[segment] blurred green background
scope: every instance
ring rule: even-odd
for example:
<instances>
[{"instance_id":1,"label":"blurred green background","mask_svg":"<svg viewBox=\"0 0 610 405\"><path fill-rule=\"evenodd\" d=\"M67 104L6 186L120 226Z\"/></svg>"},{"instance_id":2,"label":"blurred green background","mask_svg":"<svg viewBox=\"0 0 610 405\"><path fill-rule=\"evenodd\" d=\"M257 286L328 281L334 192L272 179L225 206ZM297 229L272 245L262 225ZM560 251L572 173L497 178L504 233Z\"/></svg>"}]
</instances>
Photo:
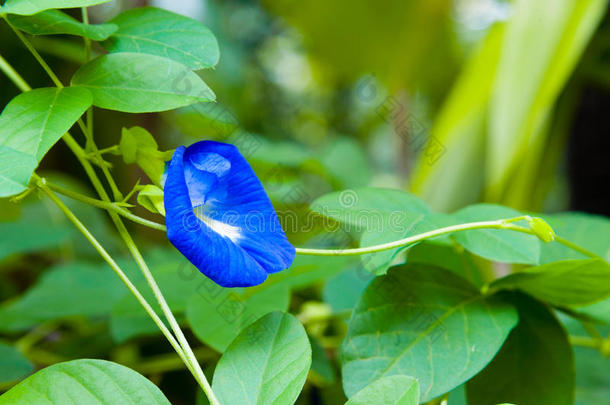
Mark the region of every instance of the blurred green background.
<instances>
[{"instance_id":1,"label":"blurred green background","mask_svg":"<svg viewBox=\"0 0 610 405\"><path fill-rule=\"evenodd\" d=\"M146 5L161 7L202 20L219 39L221 56L218 67L200 74L217 95L217 105L200 104L165 113L131 115L95 109L95 131L100 149L119 143L121 128L139 125L150 130L164 150L203 139L217 139L238 144L255 169L279 210L307 213L307 204L326 192L368 185L404 189L414 192L437 210L448 212L478 201L495 202L526 211L553 212L573 209L610 216L610 115L610 19L606 0L333 0L282 0L244 1L230 0L132 1L124 0L90 8L91 22L103 22L125 9ZM81 255L96 256L54 210L39 201L22 208L0 199L0 216L2 236L0 248L0 299L8 302L26 290L50 264ZM115 347L103 339L109 334L102 325L78 324L70 344L53 348L67 357L106 354L129 365L135 350L133 343ZM35 37L31 40L66 83L84 59L83 43L70 36ZM51 82L5 24L0 24L0 50L33 87L50 86ZM84 175L64 144L58 143L43 161L41 168L62 182L86 189ZM121 252L102 212L75 206L112 252ZM144 175L137 167L124 165L120 157L109 157L122 189L127 191ZM187 373L178 372L156 377L176 404L191 399L180 387ZM150 247L166 243L164 235L134 226L133 230ZM4 76L0 76L0 109L19 92ZM137 342L141 352L157 354L164 343L159 338ZM287 230L296 245L305 244L312 234ZM312 403L321 403L317 393L306 392ZM22 241L5 239L8 233L21 235ZM79 338L87 342L87 350L77 349ZM149 212L139 207L137 214L153 218ZM307 290L294 304L307 301ZM34 218L44 223L32 229ZM55 360L38 353L50 365ZM100 343L91 342L91 336L99 336Z\"/></svg>"}]
</instances>

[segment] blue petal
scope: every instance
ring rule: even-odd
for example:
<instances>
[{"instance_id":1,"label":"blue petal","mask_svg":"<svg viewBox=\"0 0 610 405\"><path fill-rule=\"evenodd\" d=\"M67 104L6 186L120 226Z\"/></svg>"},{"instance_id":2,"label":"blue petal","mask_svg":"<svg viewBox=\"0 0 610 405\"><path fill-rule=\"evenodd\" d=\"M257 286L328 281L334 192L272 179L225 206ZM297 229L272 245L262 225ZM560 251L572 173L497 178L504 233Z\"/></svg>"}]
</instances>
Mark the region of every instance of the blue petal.
<instances>
[{"instance_id":1,"label":"blue petal","mask_svg":"<svg viewBox=\"0 0 610 405\"><path fill-rule=\"evenodd\" d=\"M230 287L242 287L260 284L267 278L267 274L288 268L294 259L295 249L288 241L280 225L276 214L260 182L248 163L234 146L211 141L201 141L187 148L181 147L176 150L168 169L165 184L165 200L167 235L172 244L207 276L221 286Z\"/></svg>"}]
</instances>

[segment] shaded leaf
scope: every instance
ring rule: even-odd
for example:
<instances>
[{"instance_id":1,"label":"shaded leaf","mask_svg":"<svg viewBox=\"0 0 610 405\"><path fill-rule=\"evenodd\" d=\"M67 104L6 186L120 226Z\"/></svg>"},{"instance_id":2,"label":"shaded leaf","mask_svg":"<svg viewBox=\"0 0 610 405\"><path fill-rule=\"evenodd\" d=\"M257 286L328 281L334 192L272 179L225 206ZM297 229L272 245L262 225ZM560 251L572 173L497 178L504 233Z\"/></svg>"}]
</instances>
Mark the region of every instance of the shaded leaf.
<instances>
[{"instance_id":1,"label":"shaded leaf","mask_svg":"<svg viewBox=\"0 0 610 405\"><path fill-rule=\"evenodd\" d=\"M398 375L412 376L418 380L424 402L450 390L466 381L486 366L499 349L518 319L513 307L499 300L482 296L474 286L451 272L435 267L415 264L393 267L386 276L379 277L368 286L352 315L347 335L342 346L342 364L344 389L349 397L373 382L387 376Z\"/></svg>"},{"instance_id":2,"label":"shaded leaf","mask_svg":"<svg viewBox=\"0 0 610 405\"><path fill-rule=\"evenodd\" d=\"M519 404L558 405L569 405L573 403L574 391L574 362L571 348L564 330L555 318L544 305L524 295L517 295L514 301L519 311L520 321L494 360L480 373L467 383L467 396L469 405L487 405L503 401Z\"/></svg>"},{"instance_id":3,"label":"shaded leaf","mask_svg":"<svg viewBox=\"0 0 610 405\"><path fill-rule=\"evenodd\" d=\"M24 377L31 373L34 369L34 367L29 360L22 355L18 350L11 346L0 341L0 384L15 381Z\"/></svg>"},{"instance_id":4,"label":"shaded leaf","mask_svg":"<svg viewBox=\"0 0 610 405\"><path fill-rule=\"evenodd\" d=\"M218 286L207 278L198 285L197 292L189 300L186 309L187 318L195 335L203 342L220 352L224 352L234 338L238 335L249 325L262 316L272 311L288 309L290 294L289 290L284 286L271 286L255 292L246 291L246 295L237 289L225 288Z\"/></svg>"},{"instance_id":5,"label":"shaded leaf","mask_svg":"<svg viewBox=\"0 0 610 405\"><path fill-rule=\"evenodd\" d=\"M90 90L93 95L93 104L98 107L131 113L163 111L203 101L214 101L215 95L202 79L183 65L169 59L153 55L134 53L115 53L101 56L87 63L76 72L72 79L72 85Z\"/></svg>"},{"instance_id":6,"label":"shaded leaf","mask_svg":"<svg viewBox=\"0 0 610 405\"><path fill-rule=\"evenodd\" d=\"M298 396L305 382L311 363L311 350L305 330L298 320L289 314L275 312L265 316L244 330L229 346L216 367L212 387L221 403L232 404L293 404Z\"/></svg>"},{"instance_id":7,"label":"shaded leaf","mask_svg":"<svg viewBox=\"0 0 610 405\"><path fill-rule=\"evenodd\" d=\"M113 306L127 291L121 282L106 264L99 265L82 262L60 265L46 271L37 283L32 287L19 299L0 309L0 330L18 330L35 325L40 322L74 316L105 316L109 313Z\"/></svg>"}]
</instances>

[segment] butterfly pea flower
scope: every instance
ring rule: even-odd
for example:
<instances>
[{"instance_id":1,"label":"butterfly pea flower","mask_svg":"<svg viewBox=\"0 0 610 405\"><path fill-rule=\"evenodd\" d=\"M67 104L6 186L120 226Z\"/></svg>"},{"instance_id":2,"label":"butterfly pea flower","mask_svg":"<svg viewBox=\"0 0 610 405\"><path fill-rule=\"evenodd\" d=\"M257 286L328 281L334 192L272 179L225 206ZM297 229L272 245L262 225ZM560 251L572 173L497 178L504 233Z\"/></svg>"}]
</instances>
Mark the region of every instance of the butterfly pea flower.
<instances>
[{"instance_id":1,"label":"butterfly pea flower","mask_svg":"<svg viewBox=\"0 0 610 405\"><path fill-rule=\"evenodd\" d=\"M182 146L176 149L167 169L164 183L164 203L166 214L167 236L171 243L206 276L223 287L244 287L258 285L265 281L268 275L288 268L294 260L295 249L288 241L272 205L261 183L248 163L235 146L213 141L200 141L186 148Z\"/></svg>"}]
</instances>

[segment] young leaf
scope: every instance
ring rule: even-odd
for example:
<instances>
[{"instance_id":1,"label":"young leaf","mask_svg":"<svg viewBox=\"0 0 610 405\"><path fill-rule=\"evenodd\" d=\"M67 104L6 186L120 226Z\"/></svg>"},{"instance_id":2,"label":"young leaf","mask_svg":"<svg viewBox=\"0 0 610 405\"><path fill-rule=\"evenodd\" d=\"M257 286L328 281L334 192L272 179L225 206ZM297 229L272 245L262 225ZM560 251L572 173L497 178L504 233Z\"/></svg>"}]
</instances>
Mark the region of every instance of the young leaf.
<instances>
[{"instance_id":1,"label":"young leaf","mask_svg":"<svg viewBox=\"0 0 610 405\"><path fill-rule=\"evenodd\" d=\"M0 384L11 382L22 378L31 373L34 369L33 365L19 351L13 347L0 341Z\"/></svg>"},{"instance_id":2,"label":"young leaf","mask_svg":"<svg viewBox=\"0 0 610 405\"><path fill-rule=\"evenodd\" d=\"M165 162L171 160L173 151L162 152L158 150L158 146L153 136L146 130L140 127L132 127L131 129L123 128L120 143L120 151L126 164L137 163L153 183L159 186L162 184L162 178L165 168Z\"/></svg>"},{"instance_id":3,"label":"young leaf","mask_svg":"<svg viewBox=\"0 0 610 405\"><path fill-rule=\"evenodd\" d=\"M118 53L101 56L87 63L76 72L72 79L72 85L91 90L94 105L103 108L134 113L163 111L203 101L214 101L215 95L202 79L183 65L168 59L158 56L134 53Z\"/></svg>"},{"instance_id":4,"label":"young leaf","mask_svg":"<svg viewBox=\"0 0 610 405\"><path fill-rule=\"evenodd\" d=\"M368 405L373 404L396 405L419 405L419 387L416 379L403 375L394 375L392 376L384 377L375 381L351 397L345 405Z\"/></svg>"},{"instance_id":5,"label":"young leaf","mask_svg":"<svg viewBox=\"0 0 610 405\"><path fill-rule=\"evenodd\" d=\"M151 212L157 214L157 213L165 216L164 199L164 194L162 189L156 186L152 185L145 185L142 189L138 194L137 200L139 204Z\"/></svg>"},{"instance_id":6,"label":"young leaf","mask_svg":"<svg viewBox=\"0 0 610 405\"><path fill-rule=\"evenodd\" d=\"M84 359L55 364L36 373L14 387L0 397L0 404L25 405L107 404L131 404L166 405L170 404L163 394L153 383L134 371L118 364L102 360Z\"/></svg>"},{"instance_id":7,"label":"young leaf","mask_svg":"<svg viewBox=\"0 0 610 405\"><path fill-rule=\"evenodd\" d=\"M130 52L150 54L169 58L195 70L213 67L219 62L219 50L217 41L211 31L196 20L158 8L150 7L142 7L125 11L109 21L119 26L119 30L113 34L111 38L102 44L109 52Z\"/></svg>"},{"instance_id":8,"label":"young leaf","mask_svg":"<svg viewBox=\"0 0 610 405\"><path fill-rule=\"evenodd\" d=\"M277 404L294 404L305 382L311 363L311 349L305 330L299 321L290 314L275 312L263 317L247 328L232 342L220 360L215 370L212 388L221 403L230 404L256 405Z\"/></svg>"},{"instance_id":9,"label":"young leaf","mask_svg":"<svg viewBox=\"0 0 610 405\"><path fill-rule=\"evenodd\" d=\"M574 260L560 261L526 269L497 280L491 284L491 289L518 289L552 305L561 307L570 306L582 306L592 304L610 296L610 264L600 259L592 259L588 260Z\"/></svg>"},{"instance_id":10,"label":"young leaf","mask_svg":"<svg viewBox=\"0 0 610 405\"><path fill-rule=\"evenodd\" d=\"M103 24L95 25L82 23L70 16L58 10L48 10L29 16L25 16L13 15L8 17L11 24L22 31L34 35L67 34L87 37L96 41L100 41L109 37L118 27L113 24Z\"/></svg>"},{"instance_id":11,"label":"young leaf","mask_svg":"<svg viewBox=\"0 0 610 405\"><path fill-rule=\"evenodd\" d=\"M468 405L486 405L502 401L518 404L557 405L572 405L574 396L574 362L571 348L563 328L545 306L529 297L520 294L514 297L519 312L520 320L518 325L511 333L505 344L491 363L480 373L467 383Z\"/></svg>"},{"instance_id":12,"label":"young leaf","mask_svg":"<svg viewBox=\"0 0 610 405\"><path fill-rule=\"evenodd\" d=\"M381 378L394 375L410 375L418 380L423 403L465 382L486 366L500 348L518 319L513 307L497 299L483 297L474 286L451 272L435 267L416 264L408 265L393 267L387 275L376 279L366 289L352 315L347 334L342 346L342 359L343 381L345 391L349 398L368 385Z\"/></svg>"},{"instance_id":13,"label":"young leaf","mask_svg":"<svg viewBox=\"0 0 610 405\"><path fill-rule=\"evenodd\" d=\"M6 0L5 4L0 9L0 15L5 14L31 15L46 10L51 9L72 8L85 7L105 3L112 0Z\"/></svg>"},{"instance_id":14,"label":"young leaf","mask_svg":"<svg viewBox=\"0 0 610 405\"><path fill-rule=\"evenodd\" d=\"M47 152L92 104L92 96L86 89L78 88L42 88L22 93L9 102L0 116L0 197L15 195L25 190L32 173Z\"/></svg>"},{"instance_id":15,"label":"young leaf","mask_svg":"<svg viewBox=\"0 0 610 405\"><path fill-rule=\"evenodd\" d=\"M467 250L489 260L509 263L538 264L540 253L540 241L536 236L508 230L492 229L479 229L454 233L454 238ZM453 215L463 222L471 222L493 220L516 217L523 214L510 208L491 204L476 204L464 208Z\"/></svg>"}]
</instances>

